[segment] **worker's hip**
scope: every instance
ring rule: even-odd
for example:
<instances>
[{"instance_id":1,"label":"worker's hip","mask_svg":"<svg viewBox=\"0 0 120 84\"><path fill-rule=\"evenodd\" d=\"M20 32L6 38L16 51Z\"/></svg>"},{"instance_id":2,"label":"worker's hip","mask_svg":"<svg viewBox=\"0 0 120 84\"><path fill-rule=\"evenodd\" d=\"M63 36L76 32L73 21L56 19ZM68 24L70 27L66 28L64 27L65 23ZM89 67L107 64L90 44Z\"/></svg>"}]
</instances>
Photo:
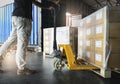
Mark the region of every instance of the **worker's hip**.
<instances>
[{"instance_id":1,"label":"worker's hip","mask_svg":"<svg viewBox=\"0 0 120 84\"><path fill-rule=\"evenodd\" d=\"M18 38L20 36L22 40L22 37L23 37L23 39L27 39L30 35L31 34L32 23L30 19L27 19L27 18L17 17L17 16L12 16L12 29L15 31L16 31ZM23 36L24 36L24 37Z\"/></svg>"}]
</instances>

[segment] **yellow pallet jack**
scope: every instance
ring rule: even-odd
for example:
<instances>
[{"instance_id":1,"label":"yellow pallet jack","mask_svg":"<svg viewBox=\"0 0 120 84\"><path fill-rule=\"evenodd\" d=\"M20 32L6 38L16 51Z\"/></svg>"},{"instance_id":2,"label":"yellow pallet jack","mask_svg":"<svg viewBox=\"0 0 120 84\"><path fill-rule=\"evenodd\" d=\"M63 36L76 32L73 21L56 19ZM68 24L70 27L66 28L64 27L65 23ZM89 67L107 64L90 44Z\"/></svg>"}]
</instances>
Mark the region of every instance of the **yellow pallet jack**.
<instances>
[{"instance_id":1,"label":"yellow pallet jack","mask_svg":"<svg viewBox=\"0 0 120 84\"><path fill-rule=\"evenodd\" d=\"M68 69L73 70L87 70L98 69L98 68L92 65L85 62L85 61L81 59L79 60L80 61L76 60L71 47L69 44L61 44L57 46L59 46L59 51L57 48L56 33L56 12L57 14L56 10L52 11L54 12L53 16L54 14L54 36L53 47L53 51L52 55L55 59L54 62L54 66L55 70L61 71L64 66L67 65ZM62 52L60 49L60 48L62 48Z\"/></svg>"},{"instance_id":2,"label":"yellow pallet jack","mask_svg":"<svg viewBox=\"0 0 120 84\"><path fill-rule=\"evenodd\" d=\"M54 61L54 67L55 69L61 71L59 70L63 70L62 69L66 63L68 69L71 70L89 70L98 69L98 68L88 63L82 59L78 59L78 60L75 59L75 55L73 53L71 46L68 44L63 44L59 45L60 49L61 47L62 49L61 55L58 55L63 57L61 59L60 57ZM66 60L63 59L66 58Z\"/></svg>"}]
</instances>

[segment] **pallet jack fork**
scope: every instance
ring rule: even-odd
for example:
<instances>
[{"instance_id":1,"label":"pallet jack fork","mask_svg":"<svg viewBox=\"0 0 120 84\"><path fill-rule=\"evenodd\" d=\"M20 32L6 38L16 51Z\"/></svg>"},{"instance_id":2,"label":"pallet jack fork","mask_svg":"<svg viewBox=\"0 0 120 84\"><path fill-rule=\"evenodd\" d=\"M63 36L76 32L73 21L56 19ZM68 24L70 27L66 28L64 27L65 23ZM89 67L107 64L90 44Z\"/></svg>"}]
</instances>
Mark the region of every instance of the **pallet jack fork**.
<instances>
[{"instance_id":1,"label":"pallet jack fork","mask_svg":"<svg viewBox=\"0 0 120 84\"><path fill-rule=\"evenodd\" d=\"M57 45L61 48L62 48L63 52L61 53L64 54L66 56L67 62L67 68L70 70L89 70L98 69L98 68L90 64L89 64L83 60L82 59L76 60L75 61L75 57L72 50L71 46L68 44L59 44L61 45ZM54 62L57 62L55 63L54 64L56 70L61 70L63 66L63 60L59 60ZM65 62L64 64L66 64ZM55 64L56 64L56 65L55 66Z\"/></svg>"}]
</instances>

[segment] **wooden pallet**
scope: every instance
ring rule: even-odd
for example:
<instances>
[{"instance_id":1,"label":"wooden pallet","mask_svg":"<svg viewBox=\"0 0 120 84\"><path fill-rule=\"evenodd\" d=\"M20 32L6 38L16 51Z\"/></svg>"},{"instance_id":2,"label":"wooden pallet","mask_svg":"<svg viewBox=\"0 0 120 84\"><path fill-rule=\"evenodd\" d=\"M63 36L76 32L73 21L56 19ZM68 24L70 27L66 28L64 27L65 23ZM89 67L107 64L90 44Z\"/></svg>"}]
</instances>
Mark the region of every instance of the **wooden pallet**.
<instances>
[{"instance_id":1,"label":"wooden pallet","mask_svg":"<svg viewBox=\"0 0 120 84\"><path fill-rule=\"evenodd\" d=\"M107 69L101 68L102 69L98 69L92 70L93 72L103 77L104 78L111 78L111 69Z\"/></svg>"}]
</instances>

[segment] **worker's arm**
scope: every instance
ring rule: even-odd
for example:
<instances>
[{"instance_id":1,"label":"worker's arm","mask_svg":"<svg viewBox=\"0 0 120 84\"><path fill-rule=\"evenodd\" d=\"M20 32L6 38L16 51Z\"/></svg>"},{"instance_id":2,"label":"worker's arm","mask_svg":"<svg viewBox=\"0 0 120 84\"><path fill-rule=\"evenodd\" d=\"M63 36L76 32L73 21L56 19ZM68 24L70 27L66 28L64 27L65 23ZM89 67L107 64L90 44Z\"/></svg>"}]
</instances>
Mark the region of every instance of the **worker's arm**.
<instances>
[{"instance_id":1,"label":"worker's arm","mask_svg":"<svg viewBox=\"0 0 120 84\"><path fill-rule=\"evenodd\" d=\"M35 0L32 0L32 3L37 6L41 8L50 10L54 9L54 8L50 6L51 7L46 6L43 4Z\"/></svg>"}]
</instances>

